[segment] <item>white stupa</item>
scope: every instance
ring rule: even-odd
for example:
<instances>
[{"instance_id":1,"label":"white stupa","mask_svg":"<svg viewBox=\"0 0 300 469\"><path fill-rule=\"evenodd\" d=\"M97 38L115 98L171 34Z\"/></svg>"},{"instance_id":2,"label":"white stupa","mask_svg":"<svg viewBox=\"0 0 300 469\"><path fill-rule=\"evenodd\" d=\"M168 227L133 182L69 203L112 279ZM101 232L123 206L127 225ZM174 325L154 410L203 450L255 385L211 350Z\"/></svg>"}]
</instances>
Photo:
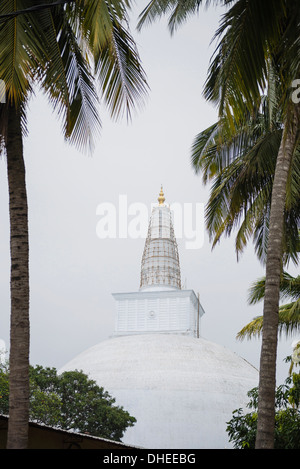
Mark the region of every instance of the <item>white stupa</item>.
<instances>
[{"instance_id":1,"label":"white stupa","mask_svg":"<svg viewBox=\"0 0 300 469\"><path fill-rule=\"evenodd\" d=\"M151 449L189 449L230 448L225 424L232 418L232 411L245 406L248 401L247 392L258 384L258 371L246 361L222 346L199 337L199 323L204 311L194 291L181 289L180 267L176 240L174 234L171 210L165 203L162 190L158 199L159 204L153 208L142 260L140 289L136 292L114 294L117 310L114 336L79 354L59 371L78 369L85 372L116 399L116 404L121 406L137 419L135 426L127 430L123 438L124 443Z\"/></svg>"}]
</instances>

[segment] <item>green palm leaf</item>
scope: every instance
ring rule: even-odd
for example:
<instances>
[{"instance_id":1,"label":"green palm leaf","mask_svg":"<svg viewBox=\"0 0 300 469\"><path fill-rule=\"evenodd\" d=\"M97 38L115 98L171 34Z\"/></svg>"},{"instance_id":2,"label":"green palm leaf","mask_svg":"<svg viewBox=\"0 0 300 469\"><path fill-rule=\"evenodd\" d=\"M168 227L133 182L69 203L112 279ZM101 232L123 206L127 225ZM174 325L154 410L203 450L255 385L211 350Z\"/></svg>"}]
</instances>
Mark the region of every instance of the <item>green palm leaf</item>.
<instances>
[{"instance_id":1,"label":"green palm leaf","mask_svg":"<svg viewBox=\"0 0 300 469\"><path fill-rule=\"evenodd\" d=\"M287 337L300 330L300 299L296 301L288 304L283 305L279 307L279 315L278 332L281 337L284 333ZM260 337L263 329L263 316L258 316L252 321L239 331L237 335L237 339L244 340L245 338L250 339L256 337Z\"/></svg>"},{"instance_id":2,"label":"green palm leaf","mask_svg":"<svg viewBox=\"0 0 300 469\"><path fill-rule=\"evenodd\" d=\"M138 30L141 30L146 24L150 24L158 18L168 15L168 24L171 34L191 16L197 13L201 5L203 4L207 7L211 4L224 4L229 3L233 0L151 0L141 13L138 25Z\"/></svg>"},{"instance_id":3,"label":"green palm leaf","mask_svg":"<svg viewBox=\"0 0 300 469\"><path fill-rule=\"evenodd\" d=\"M134 41L129 31L127 10L131 2L92 0L88 2L78 2L81 7L81 31L83 40L87 43L94 65L95 74L99 81L103 98L110 111L112 118L118 118L126 114L127 118L130 118L135 107L142 107L145 101L148 87L144 70Z\"/></svg>"},{"instance_id":4,"label":"green palm leaf","mask_svg":"<svg viewBox=\"0 0 300 469\"><path fill-rule=\"evenodd\" d=\"M281 277L280 288L280 294L281 300L288 299L295 300L279 307L279 334L286 334L286 336L300 330L300 276L294 277L284 271ZM262 331L263 325L263 316L258 316L238 332L237 338L241 340L246 338L259 337ZM250 288L248 300L250 304L255 304L264 299L265 291L265 276L255 282Z\"/></svg>"},{"instance_id":5,"label":"green palm leaf","mask_svg":"<svg viewBox=\"0 0 300 469\"><path fill-rule=\"evenodd\" d=\"M64 72L61 76L65 84L56 91L63 92L65 88L68 90L68 104L65 111L65 120L64 131L65 137L81 149L88 147L92 152L94 137L100 128L100 121L97 106L99 102L90 65L83 55L74 31L64 12L58 12L54 18L55 26L57 33L57 42L61 59L61 65ZM50 101L56 106L58 100L55 93L51 87L49 95ZM52 88L51 75L51 70L47 70L43 86L49 83Z\"/></svg>"},{"instance_id":6,"label":"green palm leaf","mask_svg":"<svg viewBox=\"0 0 300 469\"><path fill-rule=\"evenodd\" d=\"M112 118L115 118L126 114L127 118L131 118L134 102L141 106L143 105L147 87L144 72L141 66L138 54L135 48L134 41L127 31L118 23L114 23L111 37L107 47L100 52L95 58L96 73L99 78L104 100L110 110Z\"/></svg>"},{"instance_id":7,"label":"green palm leaf","mask_svg":"<svg viewBox=\"0 0 300 469\"><path fill-rule=\"evenodd\" d=\"M243 120L247 109L251 111L256 108L262 94L267 85L268 69L268 63L266 59L269 49L279 40L283 30L282 19L282 7L274 8L272 0L261 1L257 0L239 0L223 15L220 26L215 35L214 39L217 44L206 82L204 92L206 99L218 104L220 115L224 114L230 116L233 111L236 121ZM285 2L279 0L283 7Z\"/></svg>"}]
</instances>

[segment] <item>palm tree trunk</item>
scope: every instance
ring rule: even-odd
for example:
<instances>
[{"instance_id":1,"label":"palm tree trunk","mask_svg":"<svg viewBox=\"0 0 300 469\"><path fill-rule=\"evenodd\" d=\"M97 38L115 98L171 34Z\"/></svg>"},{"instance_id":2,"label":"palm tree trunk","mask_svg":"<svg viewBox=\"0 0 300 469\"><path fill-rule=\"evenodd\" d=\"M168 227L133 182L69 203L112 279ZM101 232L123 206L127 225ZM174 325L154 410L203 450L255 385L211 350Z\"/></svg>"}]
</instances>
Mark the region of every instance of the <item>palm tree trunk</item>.
<instances>
[{"instance_id":1,"label":"palm tree trunk","mask_svg":"<svg viewBox=\"0 0 300 469\"><path fill-rule=\"evenodd\" d=\"M290 117L286 119L286 123L277 159L272 192L271 209L269 227L269 233L266 268L265 294L264 301L262 345L261 349L260 368L257 433L256 440L256 449L274 449L275 413L276 364L277 353L280 280L282 269L282 255L284 220L284 213L287 182L295 147L298 141L300 118L299 106L293 106Z\"/></svg>"},{"instance_id":2,"label":"palm tree trunk","mask_svg":"<svg viewBox=\"0 0 300 469\"><path fill-rule=\"evenodd\" d=\"M23 157L23 146L20 111L14 105L8 105L6 144L7 164L9 195L11 267L11 314L10 337L10 373L9 420L7 444L7 449L26 449L28 441L29 397L29 255L27 199L25 177L25 167Z\"/></svg>"}]
</instances>

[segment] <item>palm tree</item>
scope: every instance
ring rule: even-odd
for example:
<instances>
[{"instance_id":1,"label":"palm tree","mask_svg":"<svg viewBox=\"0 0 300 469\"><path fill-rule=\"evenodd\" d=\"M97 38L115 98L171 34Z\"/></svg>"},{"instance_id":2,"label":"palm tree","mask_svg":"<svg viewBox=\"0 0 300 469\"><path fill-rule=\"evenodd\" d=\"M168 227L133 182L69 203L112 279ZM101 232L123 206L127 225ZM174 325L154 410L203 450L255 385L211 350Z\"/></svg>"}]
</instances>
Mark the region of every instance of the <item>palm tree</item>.
<instances>
[{"instance_id":1,"label":"palm tree","mask_svg":"<svg viewBox=\"0 0 300 469\"><path fill-rule=\"evenodd\" d=\"M288 337L288 335L300 330L300 276L294 277L289 274L285 271L283 271L280 283L280 300L290 300L290 302L279 307L279 334L285 333ZM263 323L263 316L259 316L255 318L237 333L237 338L243 340L244 338L259 337L262 331ZM265 276L255 282L250 289L249 298L249 304L256 304L264 298L265 292Z\"/></svg>"},{"instance_id":2,"label":"palm tree","mask_svg":"<svg viewBox=\"0 0 300 469\"><path fill-rule=\"evenodd\" d=\"M126 28L128 2L94 0L87 2L80 0L64 7L60 1L51 7L52 2L45 0L41 9L33 2L9 0L0 4L0 42L1 46L0 63L1 79L6 83L6 103L0 106L0 131L2 147L6 152L9 191L11 266L11 322L10 345L10 394L9 423L7 448L26 448L28 437L29 371L29 347L30 337L29 314L29 267L27 198L23 149L23 137L26 130L26 105L36 82L43 89L61 119L65 138L82 149L93 145L93 136L100 126L94 77L99 81L106 105L110 108L112 117L116 118L126 112L129 116L131 111L142 99L146 91L145 77L133 39Z\"/></svg>"},{"instance_id":3,"label":"palm tree","mask_svg":"<svg viewBox=\"0 0 300 469\"><path fill-rule=\"evenodd\" d=\"M262 96L259 108L249 117L244 125L236 125L232 116L231 121L233 125L228 129L228 119L222 119L197 135L193 143L191 161L196 174L202 174L203 184L211 183L210 195L206 208L206 225L213 249L223 236L230 236L236 229L236 250L238 257L252 236L259 259L264 263L266 258L272 188L276 162L282 134L281 117L274 105L270 110L270 100L269 96ZM299 147L293 160L287 187L287 194L284 215L284 257L283 264L287 264L291 260L297 264L299 245L300 198L299 169L300 158Z\"/></svg>"},{"instance_id":4,"label":"palm tree","mask_svg":"<svg viewBox=\"0 0 300 469\"><path fill-rule=\"evenodd\" d=\"M236 123L245 122L245 117L256 108L267 82L270 61L276 58L277 72L281 79L281 102L283 130L275 168L269 220L269 232L266 263L266 284L263 315L264 323L261 353L258 414L258 422L256 448L274 448L275 396L275 387L280 279L282 268L284 221L284 212L288 177L295 151L299 142L300 118L300 105L290 100L290 85L300 74L299 58L300 8L297 1L289 0L279 0L275 2L271 0L230 0L222 2L230 6L223 16L215 36L218 42L209 71L204 93L206 99L216 104L219 109L219 116L228 118L230 125L230 117L233 113ZM198 10L202 0L184 2L177 0L151 0L141 16L140 28L147 20L152 21L156 18L171 11L169 23L171 31L191 14Z\"/></svg>"},{"instance_id":5,"label":"palm tree","mask_svg":"<svg viewBox=\"0 0 300 469\"><path fill-rule=\"evenodd\" d=\"M264 320L260 365L258 419L256 448L274 448L274 438L276 370L280 277L282 272L282 261L284 245L284 213L288 180L294 155L298 145L300 126L300 107L289 99L289 87L292 81L292 76L300 71L297 55L294 47L299 37L299 23L300 9L294 2L263 2L238 0L225 15L217 35L220 39L216 56L211 66L205 92L207 98L219 102L221 115L228 115L229 108L233 109L236 120L243 121L246 109L251 112L257 104L262 88L267 85L268 69L269 63L275 63L281 86L280 94L283 124L283 129L275 168L270 209L268 241L266 260L266 283L263 314Z\"/></svg>"}]
</instances>

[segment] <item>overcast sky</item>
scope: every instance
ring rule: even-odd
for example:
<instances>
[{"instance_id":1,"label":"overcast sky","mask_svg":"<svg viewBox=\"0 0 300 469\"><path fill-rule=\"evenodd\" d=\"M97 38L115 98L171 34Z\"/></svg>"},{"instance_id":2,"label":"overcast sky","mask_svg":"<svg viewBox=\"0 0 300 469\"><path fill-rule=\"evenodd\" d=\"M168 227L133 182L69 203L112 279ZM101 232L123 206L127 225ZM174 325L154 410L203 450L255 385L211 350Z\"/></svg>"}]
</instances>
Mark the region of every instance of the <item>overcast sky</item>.
<instances>
[{"instance_id":1,"label":"overcast sky","mask_svg":"<svg viewBox=\"0 0 300 469\"><path fill-rule=\"evenodd\" d=\"M38 93L29 106L29 135L25 141L30 232L31 338L31 363L59 368L80 352L107 338L113 333L115 309L112 293L134 291L139 289L141 260L145 239L119 238L101 240L97 234L97 225L100 218L97 209L104 203L112 203L119 215L119 201L127 200L128 206L139 203L149 208L155 203L162 183L167 203L191 204L193 208L207 201L209 190L193 172L190 163L190 148L195 135L216 120L216 110L202 98L202 92L213 47L210 43L220 17L220 10L210 8L187 22L172 38L168 32L165 21L160 21L138 34L132 29L148 79L150 90L146 106L133 119L129 125L124 121L116 123L111 121L107 112L101 107L102 130L92 157L82 154L64 142L59 123L43 96ZM183 284L200 295L200 301L206 312L202 319L201 334L206 339L222 344L246 359L255 366L259 367L260 339L238 343L235 337L238 331L255 316L261 314L262 305L248 307L247 298L249 285L264 273L251 245L237 263L233 239L225 239L212 251L206 233L203 245L197 249L188 249L185 236L177 239L178 243ZM0 337L9 348L9 233L6 164L2 157L0 165ZM278 381L283 382L289 367L282 361L291 351L292 338L280 341L278 353ZM139 12L146 2L138 2ZM129 224L133 217L129 214L127 220Z\"/></svg>"}]
</instances>

